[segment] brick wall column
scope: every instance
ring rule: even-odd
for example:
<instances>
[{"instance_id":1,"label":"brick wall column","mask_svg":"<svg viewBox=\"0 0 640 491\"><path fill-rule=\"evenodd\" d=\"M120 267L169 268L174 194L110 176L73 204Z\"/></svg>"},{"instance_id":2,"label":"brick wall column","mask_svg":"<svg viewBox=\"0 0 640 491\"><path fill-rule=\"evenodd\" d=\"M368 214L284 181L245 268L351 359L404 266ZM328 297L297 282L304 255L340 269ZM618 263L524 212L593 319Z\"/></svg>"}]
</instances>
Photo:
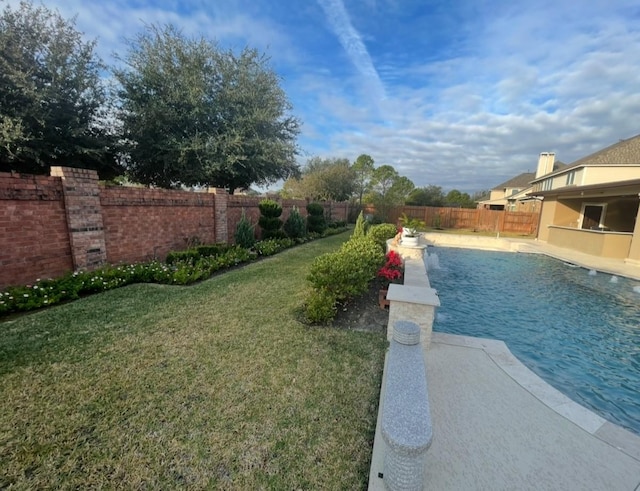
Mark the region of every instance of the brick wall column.
<instances>
[{"instance_id":1,"label":"brick wall column","mask_svg":"<svg viewBox=\"0 0 640 491\"><path fill-rule=\"evenodd\" d=\"M229 243L228 224L228 213L227 215L229 196L226 190L221 188L209 188L209 192L214 194L214 217L215 243Z\"/></svg>"},{"instance_id":2,"label":"brick wall column","mask_svg":"<svg viewBox=\"0 0 640 491\"><path fill-rule=\"evenodd\" d=\"M107 258L103 220L100 202L98 179L97 171L92 170L62 167L51 167L51 176L61 177L63 190L65 208L70 239L74 270L84 269L88 270L93 269L106 262Z\"/></svg>"}]
</instances>

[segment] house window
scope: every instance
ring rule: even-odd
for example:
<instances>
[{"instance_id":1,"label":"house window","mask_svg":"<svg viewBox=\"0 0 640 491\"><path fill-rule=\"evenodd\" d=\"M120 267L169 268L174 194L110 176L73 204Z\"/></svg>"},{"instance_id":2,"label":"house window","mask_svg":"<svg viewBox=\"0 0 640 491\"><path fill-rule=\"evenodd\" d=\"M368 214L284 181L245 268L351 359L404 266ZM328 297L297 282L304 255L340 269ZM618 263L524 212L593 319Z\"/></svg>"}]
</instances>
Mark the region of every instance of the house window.
<instances>
[{"instance_id":1,"label":"house window","mask_svg":"<svg viewBox=\"0 0 640 491\"><path fill-rule=\"evenodd\" d=\"M602 230L604 227L604 222L606 210L606 203L585 203L582 205L581 218L581 224L580 228L590 230Z\"/></svg>"},{"instance_id":2,"label":"house window","mask_svg":"<svg viewBox=\"0 0 640 491\"><path fill-rule=\"evenodd\" d=\"M546 191L551 190L552 186L552 179L547 179L542 182L542 191Z\"/></svg>"},{"instance_id":3,"label":"house window","mask_svg":"<svg viewBox=\"0 0 640 491\"><path fill-rule=\"evenodd\" d=\"M566 179L566 185L573 185L575 181L575 176L576 172L574 171L572 171L568 173Z\"/></svg>"}]
</instances>

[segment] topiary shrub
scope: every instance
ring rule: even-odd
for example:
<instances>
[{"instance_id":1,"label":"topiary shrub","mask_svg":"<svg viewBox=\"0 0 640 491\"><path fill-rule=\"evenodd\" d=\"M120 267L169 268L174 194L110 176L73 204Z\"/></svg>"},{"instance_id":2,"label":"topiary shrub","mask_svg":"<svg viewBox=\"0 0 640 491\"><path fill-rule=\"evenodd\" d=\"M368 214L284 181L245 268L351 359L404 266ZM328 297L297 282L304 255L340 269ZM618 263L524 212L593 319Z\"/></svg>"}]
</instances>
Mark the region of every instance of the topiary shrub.
<instances>
[{"instance_id":1,"label":"topiary shrub","mask_svg":"<svg viewBox=\"0 0 640 491\"><path fill-rule=\"evenodd\" d=\"M388 223L384 223L382 224L372 225L369 229L367 235L370 238L380 245L385 252L386 250L386 241L396 236L397 230L395 225Z\"/></svg>"},{"instance_id":2,"label":"topiary shrub","mask_svg":"<svg viewBox=\"0 0 640 491\"><path fill-rule=\"evenodd\" d=\"M294 206L292 210L284 224L284 230L288 237L295 239L304 237L306 234L306 222L304 217L300 213L297 207Z\"/></svg>"},{"instance_id":3,"label":"topiary shrub","mask_svg":"<svg viewBox=\"0 0 640 491\"><path fill-rule=\"evenodd\" d=\"M235 243L240 246L244 248L249 249L253 247L256 241L255 236L255 225L251 224L250 220L246 216L245 211L243 208L241 218L236 227L236 230L234 235Z\"/></svg>"},{"instance_id":4,"label":"topiary shrub","mask_svg":"<svg viewBox=\"0 0 640 491\"><path fill-rule=\"evenodd\" d=\"M280 204L273 200L265 199L260 202L258 206L261 214L258 222L262 231L261 238L263 239L276 238L281 238L285 237L285 233L281 230L283 223L279 217L281 216L283 210Z\"/></svg>"},{"instance_id":5,"label":"topiary shrub","mask_svg":"<svg viewBox=\"0 0 640 491\"><path fill-rule=\"evenodd\" d=\"M308 213L307 222L307 230L311 233L323 234L327 228L326 221L324 215L324 208L321 204L317 203L309 203L306 208Z\"/></svg>"},{"instance_id":6,"label":"topiary shrub","mask_svg":"<svg viewBox=\"0 0 640 491\"><path fill-rule=\"evenodd\" d=\"M362 210L358 216L355 224L354 231L351 238L365 237L367 233L367 223L365 219Z\"/></svg>"}]
</instances>

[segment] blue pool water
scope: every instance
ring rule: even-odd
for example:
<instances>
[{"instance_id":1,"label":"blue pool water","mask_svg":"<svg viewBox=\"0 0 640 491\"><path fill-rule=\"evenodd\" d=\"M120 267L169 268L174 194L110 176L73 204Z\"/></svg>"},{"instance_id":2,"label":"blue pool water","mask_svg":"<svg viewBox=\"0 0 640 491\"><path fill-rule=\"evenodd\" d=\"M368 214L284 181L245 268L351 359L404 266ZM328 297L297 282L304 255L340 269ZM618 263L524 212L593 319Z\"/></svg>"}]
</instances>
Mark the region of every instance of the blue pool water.
<instances>
[{"instance_id":1,"label":"blue pool water","mask_svg":"<svg viewBox=\"0 0 640 491\"><path fill-rule=\"evenodd\" d=\"M640 282L584 269L541 255L481 251L465 249L430 247L428 253L437 255L439 268L429 270L430 285L438 291L441 303L436 315L434 331L503 340L520 360L543 379L575 401L613 422L640 435Z\"/></svg>"}]
</instances>

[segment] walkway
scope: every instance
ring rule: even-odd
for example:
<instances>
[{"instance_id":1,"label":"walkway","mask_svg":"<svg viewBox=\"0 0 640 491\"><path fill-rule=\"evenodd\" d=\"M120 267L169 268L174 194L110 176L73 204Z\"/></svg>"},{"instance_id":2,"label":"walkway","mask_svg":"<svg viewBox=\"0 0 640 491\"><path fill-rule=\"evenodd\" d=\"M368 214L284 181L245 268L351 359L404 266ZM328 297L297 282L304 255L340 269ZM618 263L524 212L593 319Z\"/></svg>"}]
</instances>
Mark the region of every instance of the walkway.
<instances>
[{"instance_id":1,"label":"walkway","mask_svg":"<svg viewBox=\"0 0 640 491\"><path fill-rule=\"evenodd\" d=\"M429 350L425 352L434 435L433 443L426 456L425 489L444 490L572 490L640 491L640 437L611 423L572 401L542 380L514 357L503 342L434 332ZM546 254L589 268L640 279L640 267L628 265L621 261L600 259L533 241L504 240L499 249ZM376 430L369 486L370 490L384 490L383 479L378 476L383 470L383 440Z\"/></svg>"}]
</instances>

